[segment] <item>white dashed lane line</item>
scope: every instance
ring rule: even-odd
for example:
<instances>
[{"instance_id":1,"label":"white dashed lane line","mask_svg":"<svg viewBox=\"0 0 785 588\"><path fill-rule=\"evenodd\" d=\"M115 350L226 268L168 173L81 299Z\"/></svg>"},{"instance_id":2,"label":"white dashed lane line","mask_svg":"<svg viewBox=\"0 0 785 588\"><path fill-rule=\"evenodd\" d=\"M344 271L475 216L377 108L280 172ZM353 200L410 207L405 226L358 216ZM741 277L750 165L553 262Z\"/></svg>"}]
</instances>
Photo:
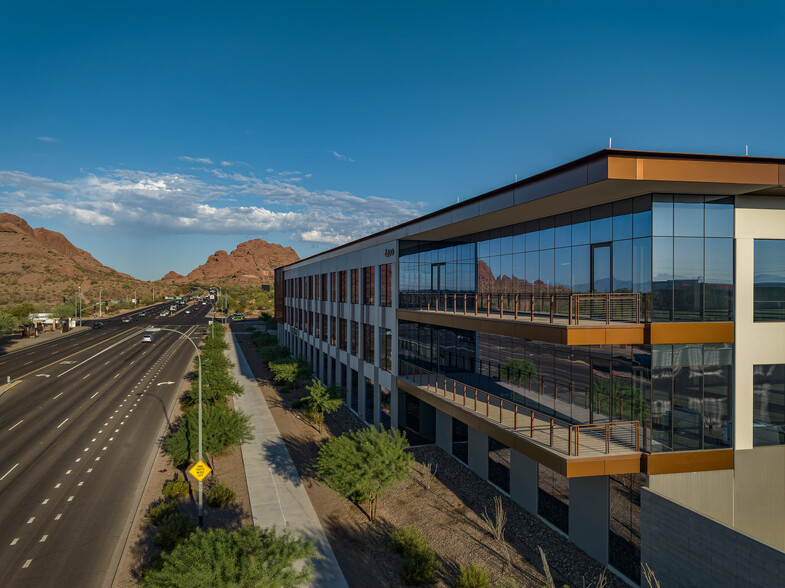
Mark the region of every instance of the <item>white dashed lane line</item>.
<instances>
[{"instance_id":1,"label":"white dashed lane line","mask_svg":"<svg viewBox=\"0 0 785 588\"><path fill-rule=\"evenodd\" d=\"M63 425L69 420L69 419L70 418L66 418L65 420L60 423L57 427L58 430Z\"/></svg>"},{"instance_id":2,"label":"white dashed lane line","mask_svg":"<svg viewBox=\"0 0 785 588\"><path fill-rule=\"evenodd\" d=\"M23 420L20 420L20 421L8 429L8 431L10 431L17 427L17 426L23 422Z\"/></svg>"},{"instance_id":3,"label":"white dashed lane line","mask_svg":"<svg viewBox=\"0 0 785 588\"><path fill-rule=\"evenodd\" d=\"M1 478L0 476L0 481L4 479L9 474L17 467L18 467L19 463L18 463L11 467Z\"/></svg>"},{"instance_id":4,"label":"white dashed lane line","mask_svg":"<svg viewBox=\"0 0 785 588\"><path fill-rule=\"evenodd\" d=\"M22 568L28 568L32 562L33 561L32 559L29 559L23 564Z\"/></svg>"}]
</instances>

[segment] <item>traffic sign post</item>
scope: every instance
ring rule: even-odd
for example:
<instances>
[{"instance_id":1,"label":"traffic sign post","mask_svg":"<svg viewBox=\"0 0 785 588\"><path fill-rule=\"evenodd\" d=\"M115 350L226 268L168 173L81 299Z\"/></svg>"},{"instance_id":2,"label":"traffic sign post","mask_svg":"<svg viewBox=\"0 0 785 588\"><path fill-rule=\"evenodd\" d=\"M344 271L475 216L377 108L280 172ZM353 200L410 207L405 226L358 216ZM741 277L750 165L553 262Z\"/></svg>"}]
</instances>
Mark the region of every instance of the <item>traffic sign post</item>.
<instances>
[{"instance_id":1,"label":"traffic sign post","mask_svg":"<svg viewBox=\"0 0 785 588\"><path fill-rule=\"evenodd\" d=\"M204 461L200 460L188 471L201 484L204 478L211 472L211 469Z\"/></svg>"}]
</instances>

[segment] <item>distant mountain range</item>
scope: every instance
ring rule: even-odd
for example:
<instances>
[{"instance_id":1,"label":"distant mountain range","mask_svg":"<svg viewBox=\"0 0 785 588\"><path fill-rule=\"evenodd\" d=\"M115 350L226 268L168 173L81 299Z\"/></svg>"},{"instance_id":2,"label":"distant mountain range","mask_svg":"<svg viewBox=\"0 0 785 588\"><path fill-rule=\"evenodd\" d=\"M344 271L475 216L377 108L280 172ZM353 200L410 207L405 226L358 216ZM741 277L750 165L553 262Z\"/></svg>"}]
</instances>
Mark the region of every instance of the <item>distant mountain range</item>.
<instances>
[{"instance_id":1,"label":"distant mountain range","mask_svg":"<svg viewBox=\"0 0 785 588\"><path fill-rule=\"evenodd\" d=\"M255 239L239 244L231 254L221 250L208 257L207 261L184 276L171 271L158 282L143 281L104 265L89 253L75 246L62 234L43 228L32 228L24 219L9 213L0 213L0 308L30 301L40 307L50 307L63 302L64 298L75 299L77 289L81 287L84 304L95 304L101 295L102 300L130 299L136 294L141 298L152 294L154 287L157 295L173 294L177 286L193 282L206 285L211 283L272 284L276 267L297 261L299 257L293 249L259 239Z\"/></svg>"},{"instance_id":2,"label":"distant mountain range","mask_svg":"<svg viewBox=\"0 0 785 588\"><path fill-rule=\"evenodd\" d=\"M239 244L231 253L220 250L209 256L206 262L193 270L185 276L172 271L163 276L160 281L171 284L182 284L194 282L207 285L209 283L272 284L274 277L274 268L300 260L298 254L290 247L285 247L259 239L254 239Z\"/></svg>"}]
</instances>

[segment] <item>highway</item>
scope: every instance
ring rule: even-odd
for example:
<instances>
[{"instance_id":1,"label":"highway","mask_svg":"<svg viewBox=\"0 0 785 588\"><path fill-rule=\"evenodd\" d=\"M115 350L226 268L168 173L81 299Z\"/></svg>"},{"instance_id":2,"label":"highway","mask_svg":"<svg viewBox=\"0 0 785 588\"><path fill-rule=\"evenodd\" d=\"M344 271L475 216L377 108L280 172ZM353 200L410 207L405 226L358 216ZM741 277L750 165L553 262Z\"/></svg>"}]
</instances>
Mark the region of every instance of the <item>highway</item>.
<instances>
[{"instance_id":1,"label":"highway","mask_svg":"<svg viewBox=\"0 0 785 588\"><path fill-rule=\"evenodd\" d=\"M95 587L111 585L130 521L138 505L140 485L147 477L150 459L186 373L190 370L195 351L188 341L169 331L155 332L153 343L141 341L146 327L175 328L200 341L207 327L206 305L196 312L163 317L151 312L137 322L123 323L117 318L101 320L106 327L68 335L0 357L0 378L20 381L0 397L0 586L66 586Z\"/></svg>"}]
</instances>

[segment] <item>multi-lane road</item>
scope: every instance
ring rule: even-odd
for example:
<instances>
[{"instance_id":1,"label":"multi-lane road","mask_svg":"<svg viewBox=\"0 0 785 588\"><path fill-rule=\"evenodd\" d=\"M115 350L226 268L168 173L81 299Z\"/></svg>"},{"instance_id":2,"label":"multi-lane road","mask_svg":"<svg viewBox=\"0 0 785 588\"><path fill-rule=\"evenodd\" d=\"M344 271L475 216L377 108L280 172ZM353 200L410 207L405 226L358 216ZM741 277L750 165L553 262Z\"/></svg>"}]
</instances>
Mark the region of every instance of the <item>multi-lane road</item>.
<instances>
[{"instance_id":1,"label":"multi-lane road","mask_svg":"<svg viewBox=\"0 0 785 588\"><path fill-rule=\"evenodd\" d=\"M200 342L207 324L207 307L202 305L200 310L163 317L151 309L140 319L124 324L117 318L103 321L105 328L78 332L0 356L0 386L9 379L19 382L0 396L0 587L97 586L110 586L154 451L185 375L190 369L195 352L192 345L174 332L157 331L152 342L144 342L142 335L147 327L166 327L180 331Z\"/></svg>"}]
</instances>

